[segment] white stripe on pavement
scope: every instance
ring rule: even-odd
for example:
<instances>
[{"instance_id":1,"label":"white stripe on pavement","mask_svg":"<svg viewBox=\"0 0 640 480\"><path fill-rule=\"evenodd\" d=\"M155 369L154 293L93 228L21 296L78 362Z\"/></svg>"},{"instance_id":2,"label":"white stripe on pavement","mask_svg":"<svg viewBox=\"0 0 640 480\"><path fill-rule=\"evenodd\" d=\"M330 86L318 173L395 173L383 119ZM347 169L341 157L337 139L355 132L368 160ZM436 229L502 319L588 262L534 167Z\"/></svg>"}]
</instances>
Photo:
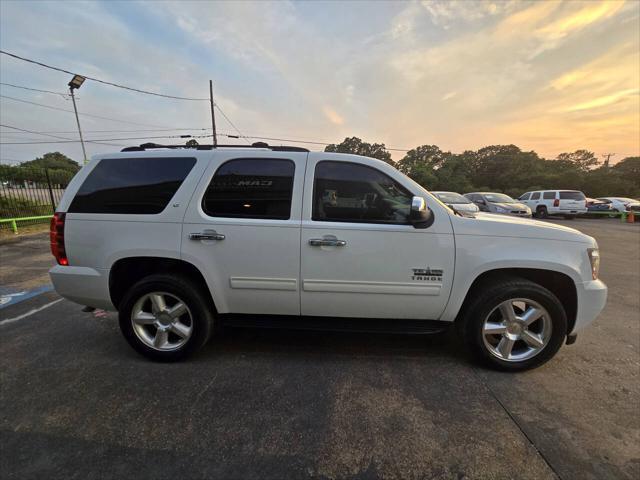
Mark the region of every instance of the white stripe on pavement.
<instances>
[{"instance_id":1,"label":"white stripe on pavement","mask_svg":"<svg viewBox=\"0 0 640 480\"><path fill-rule=\"evenodd\" d=\"M23 314L13 318L5 319L0 321L0 325L9 324L18 321L31 315L41 311L63 300L62 298L56 300L37 308L31 310Z\"/></svg>"}]
</instances>

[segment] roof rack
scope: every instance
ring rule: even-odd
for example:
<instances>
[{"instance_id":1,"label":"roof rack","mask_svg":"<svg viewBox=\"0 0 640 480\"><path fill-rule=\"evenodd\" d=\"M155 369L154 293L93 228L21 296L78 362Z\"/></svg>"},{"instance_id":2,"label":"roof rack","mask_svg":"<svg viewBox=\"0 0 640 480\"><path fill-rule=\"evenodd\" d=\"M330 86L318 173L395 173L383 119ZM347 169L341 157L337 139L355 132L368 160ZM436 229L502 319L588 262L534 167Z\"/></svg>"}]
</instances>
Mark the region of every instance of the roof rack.
<instances>
[{"instance_id":1,"label":"roof rack","mask_svg":"<svg viewBox=\"0 0 640 480\"><path fill-rule=\"evenodd\" d=\"M137 146L125 147L120 151L123 152L144 151L154 149L185 149L208 150L212 150L216 148L262 148L280 152L309 152L309 150L305 148L294 146L271 146L264 142L256 142L250 145L219 145L215 146L210 144L204 145L195 145L191 146L183 145L165 145L153 143L147 143Z\"/></svg>"}]
</instances>

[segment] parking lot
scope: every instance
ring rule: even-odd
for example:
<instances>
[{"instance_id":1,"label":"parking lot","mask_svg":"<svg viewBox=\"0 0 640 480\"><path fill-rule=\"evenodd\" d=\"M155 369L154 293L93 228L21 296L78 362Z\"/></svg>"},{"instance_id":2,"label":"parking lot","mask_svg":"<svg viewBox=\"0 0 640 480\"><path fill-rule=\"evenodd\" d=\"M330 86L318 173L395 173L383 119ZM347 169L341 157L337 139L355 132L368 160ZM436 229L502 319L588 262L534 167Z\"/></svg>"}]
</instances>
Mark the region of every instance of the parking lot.
<instances>
[{"instance_id":1,"label":"parking lot","mask_svg":"<svg viewBox=\"0 0 640 480\"><path fill-rule=\"evenodd\" d=\"M0 309L0 346L1 470L3 478L275 478L316 478L571 479L640 478L640 224L626 225L615 219L555 221L576 228L598 239L602 257L601 277L609 286L609 303L599 319L544 367L520 374L499 373L478 367L468 358L453 334L432 337L247 330L226 331L197 356L180 364L153 364L134 353L120 334L115 313L87 313L43 287L47 282L46 271L52 263L45 233L0 246L3 295L42 288L44 292Z\"/></svg>"}]
</instances>

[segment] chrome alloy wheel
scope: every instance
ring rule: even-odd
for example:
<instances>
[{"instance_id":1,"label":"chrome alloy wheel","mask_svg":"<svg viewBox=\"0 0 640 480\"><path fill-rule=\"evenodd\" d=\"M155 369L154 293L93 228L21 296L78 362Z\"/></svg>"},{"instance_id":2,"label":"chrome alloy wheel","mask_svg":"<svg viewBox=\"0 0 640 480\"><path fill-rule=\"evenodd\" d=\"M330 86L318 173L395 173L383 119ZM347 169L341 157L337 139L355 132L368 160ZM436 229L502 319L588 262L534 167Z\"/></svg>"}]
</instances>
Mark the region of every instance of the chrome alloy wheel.
<instances>
[{"instance_id":1,"label":"chrome alloy wheel","mask_svg":"<svg viewBox=\"0 0 640 480\"><path fill-rule=\"evenodd\" d=\"M527 360L535 356L542 351L549 342L552 331L552 322L549 314L540 304L532 300L523 298L517 298L504 301L491 311L483 322L482 333L484 344L492 355L504 361L515 362Z\"/></svg>"},{"instance_id":2,"label":"chrome alloy wheel","mask_svg":"<svg viewBox=\"0 0 640 480\"><path fill-rule=\"evenodd\" d=\"M193 321L191 313L183 301L174 295L164 292L151 292L141 297L135 304L132 310L131 319L133 330L138 338L147 346L156 350L163 351L175 350L185 345L193 333Z\"/></svg>"}]
</instances>

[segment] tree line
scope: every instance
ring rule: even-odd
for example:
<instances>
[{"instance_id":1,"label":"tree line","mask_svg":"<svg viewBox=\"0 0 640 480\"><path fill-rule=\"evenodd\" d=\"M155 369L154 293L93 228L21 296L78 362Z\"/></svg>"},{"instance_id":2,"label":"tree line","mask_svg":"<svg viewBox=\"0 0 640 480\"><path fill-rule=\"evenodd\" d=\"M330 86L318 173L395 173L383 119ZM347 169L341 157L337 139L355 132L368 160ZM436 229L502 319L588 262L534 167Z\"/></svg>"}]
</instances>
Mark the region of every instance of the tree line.
<instances>
[{"instance_id":1,"label":"tree line","mask_svg":"<svg viewBox=\"0 0 640 480\"><path fill-rule=\"evenodd\" d=\"M558 155L556 159L544 159L533 151L523 151L515 145L497 145L456 153L442 151L437 145L423 145L410 150L397 162L393 161L390 153L383 143L367 143L356 137L347 137L342 143L328 145L324 151L356 154L380 159L392 165L429 190L444 190L465 193L473 191L497 191L516 197L527 191L547 189L565 189L580 190L590 197L615 196L640 197L640 157L626 157L611 167L600 163L592 151L582 150ZM44 169L48 169L53 183L66 184L81 167L78 163L58 152L49 152L40 157L16 166L0 165L0 178L4 180L21 180L44 181Z\"/></svg>"},{"instance_id":2,"label":"tree line","mask_svg":"<svg viewBox=\"0 0 640 480\"><path fill-rule=\"evenodd\" d=\"M21 184L26 181L46 184L50 181L52 184L66 186L81 167L78 163L59 152L50 152L33 160L24 162L16 166L10 165L0 165L0 180L17 184Z\"/></svg>"},{"instance_id":3,"label":"tree line","mask_svg":"<svg viewBox=\"0 0 640 480\"><path fill-rule=\"evenodd\" d=\"M403 158L396 162L392 161L391 154L383 143L367 143L356 137L350 137L338 144L330 144L324 150L328 152L350 153L376 158L389 163L427 189L435 191L442 190L464 193L475 191L492 191L505 193L516 198L526 191L549 189L560 189L581 190L589 197L615 196L640 197L640 157L628 157L611 166L600 163L592 151L580 150L570 153L563 153L552 159L544 159L533 151L523 151L515 145L500 145L488 146L475 151L470 150L459 153L443 151L436 145L422 145L407 152Z\"/></svg>"}]
</instances>

